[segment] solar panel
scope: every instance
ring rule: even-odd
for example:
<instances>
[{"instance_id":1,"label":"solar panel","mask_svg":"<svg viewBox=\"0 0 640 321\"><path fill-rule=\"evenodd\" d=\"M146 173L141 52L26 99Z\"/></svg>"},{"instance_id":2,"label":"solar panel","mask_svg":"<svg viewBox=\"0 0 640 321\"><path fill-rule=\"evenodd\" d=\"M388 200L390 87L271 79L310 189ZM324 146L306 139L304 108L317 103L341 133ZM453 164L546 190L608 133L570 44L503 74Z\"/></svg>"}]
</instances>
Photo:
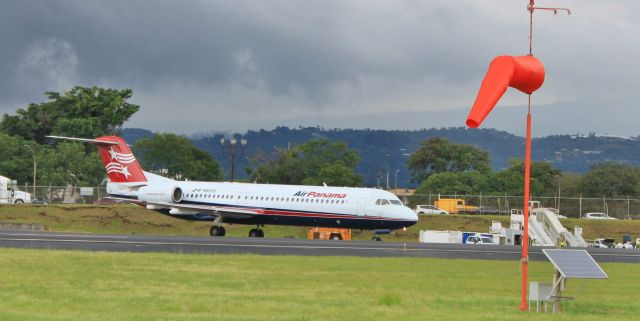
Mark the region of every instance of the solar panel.
<instances>
[{"instance_id":1,"label":"solar panel","mask_svg":"<svg viewBox=\"0 0 640 321\"><path fill-rule=\"evenodd\" d=\"M607 279L608 276L589 254L584 250L547 249L543 249L543 252L555 267L562 275L565 278L599 279Z\"/></svg>"}]
</instances>

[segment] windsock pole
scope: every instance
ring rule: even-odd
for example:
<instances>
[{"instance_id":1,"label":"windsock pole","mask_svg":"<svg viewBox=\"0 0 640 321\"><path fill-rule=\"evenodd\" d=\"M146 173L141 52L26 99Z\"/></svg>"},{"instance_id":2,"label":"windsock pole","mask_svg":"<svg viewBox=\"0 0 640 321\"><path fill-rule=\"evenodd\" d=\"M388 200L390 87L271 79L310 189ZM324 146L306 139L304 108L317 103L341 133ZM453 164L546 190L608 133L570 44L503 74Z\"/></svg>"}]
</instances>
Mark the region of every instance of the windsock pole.
<instances>
[{"instance_id":1,"label":"windsock pole","mask_svg":"<svg viewBox=\"0 0 640 321\"><path fill-rule=\"evenodd\" d=\"M525 56L497 56L491 63L485 77L482 82L477 96L466 122L467 126L471 128L478 128L506 91L508 87L512 87L528 95L528 110L526 120L525 162L524 177L522 258L521 256L522 288L520 310L524 311L528 309L527 298L527 288L529 233L528 229L529 225L530 174L531 160L531 128L532 124L531 107L531 95L543 84L545 76L544 65L532 55L533 35L533 14L535 10L546 10L551 11L555 14L559 11L565 11L571 15L570 9L564 8L552 8L534 7L534 0L530 0L527 8L530 14L529 54Z\"/></svg>"},{"instance_id":2,"label":"windsock pole","mask_svg":"<svg viewBox=\"0 0 640 321\"><path fill-rule=\"evenodd\" d=\"M522 271L522 286L520 310L525 312L528 308L527 298L528 278L528 253L529 239L528 232L529 218L530 180L531 150L531 125L532 121L531 112L531 93L528 96L528 111L526 119L526 132L525 155L524 182L523 230L522 247L521 267Z\"/></svg>"}]
</instances>

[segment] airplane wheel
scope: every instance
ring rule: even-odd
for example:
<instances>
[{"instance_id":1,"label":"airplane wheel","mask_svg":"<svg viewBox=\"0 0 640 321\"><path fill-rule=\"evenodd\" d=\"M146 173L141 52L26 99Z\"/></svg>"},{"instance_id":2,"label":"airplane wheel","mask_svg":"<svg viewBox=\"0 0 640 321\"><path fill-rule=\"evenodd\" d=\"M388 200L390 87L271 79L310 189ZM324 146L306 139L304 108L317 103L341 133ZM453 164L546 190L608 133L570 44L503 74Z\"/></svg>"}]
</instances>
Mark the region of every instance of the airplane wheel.
<instances>
[{"instance_id":1,"label":"airplane wheel","mask_svg":"<svg viewBox=\"0 0 640 321\"><path fill-rule=\"evenodd\" d=\"M372 239L374 241L381 241L381 238L378 236L373 236Z\"/></svg>"},{"instance_id":2,"label":"airplane wheel","mask_svg":"<svg viewBox=\"0 0 640 321\"><path fill-rule=\"evenodd\" d=\"M226 232L225 228L221 226L212 226L210 230L210 235L213 236L225 236Z\"/></svg>"},{"instance_id":3,"label":"airplane wheel","mask_svg":"<svg viewBox=\"0 0 640 321\"><path fill-rule=\"evenodd\" d=\"M259 230L257 229L251 229L249 232L249 237L259 237Z\"/></svg>"},{"instance_id":4,"label":"airplane wheel","mask_svg":"<svg viewBox=\"0 0 640 321\"><path fill-rule=\"evenodd\" d=\"M258 237L264 237L264 231L260 229L258 231Z\"/></svg>"}]
</instances>

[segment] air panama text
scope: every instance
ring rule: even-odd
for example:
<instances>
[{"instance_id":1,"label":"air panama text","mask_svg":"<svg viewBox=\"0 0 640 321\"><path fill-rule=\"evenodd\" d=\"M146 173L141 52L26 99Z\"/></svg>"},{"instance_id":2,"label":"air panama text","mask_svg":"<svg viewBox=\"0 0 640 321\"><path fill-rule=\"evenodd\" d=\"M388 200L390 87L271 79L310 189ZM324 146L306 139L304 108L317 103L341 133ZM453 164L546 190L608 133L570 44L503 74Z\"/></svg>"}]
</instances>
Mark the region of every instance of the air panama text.
<instances>
[{"instance_id":1,"label":"air panama text","mask_svg":"<svg viewBox=\"0 0 640 321\"><path fill-rule=\"evenodd\" d=\"M307 192L302 191L298 191L292 196L304 196L309 197L330 198L338 198L342 199L347 197L347 194L327 193Z\"/></svg>"}]
</instances>

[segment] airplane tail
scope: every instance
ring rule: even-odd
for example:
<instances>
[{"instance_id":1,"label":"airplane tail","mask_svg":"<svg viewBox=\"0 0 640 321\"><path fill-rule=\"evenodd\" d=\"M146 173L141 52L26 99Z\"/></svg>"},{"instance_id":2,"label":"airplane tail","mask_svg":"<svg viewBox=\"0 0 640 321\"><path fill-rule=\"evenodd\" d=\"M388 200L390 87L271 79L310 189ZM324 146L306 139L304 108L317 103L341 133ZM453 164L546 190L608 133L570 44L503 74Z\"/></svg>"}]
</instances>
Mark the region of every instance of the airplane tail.
<instances>
[{"instance_id":1,"label":"airplane tail","mask_svg":"<svg viewBox=\"0 0 640 321\"><path fill-rule=\"evenodd\" d=\"M116 136L104 136L93 139L89 139L55 136L46 136L52 138L83 142L93 144L97 146L101 157L109 178L110 182L117 183L146 183L147 180L140 165L134 156L125 140Z\"/></svg>"}]
</instances>

